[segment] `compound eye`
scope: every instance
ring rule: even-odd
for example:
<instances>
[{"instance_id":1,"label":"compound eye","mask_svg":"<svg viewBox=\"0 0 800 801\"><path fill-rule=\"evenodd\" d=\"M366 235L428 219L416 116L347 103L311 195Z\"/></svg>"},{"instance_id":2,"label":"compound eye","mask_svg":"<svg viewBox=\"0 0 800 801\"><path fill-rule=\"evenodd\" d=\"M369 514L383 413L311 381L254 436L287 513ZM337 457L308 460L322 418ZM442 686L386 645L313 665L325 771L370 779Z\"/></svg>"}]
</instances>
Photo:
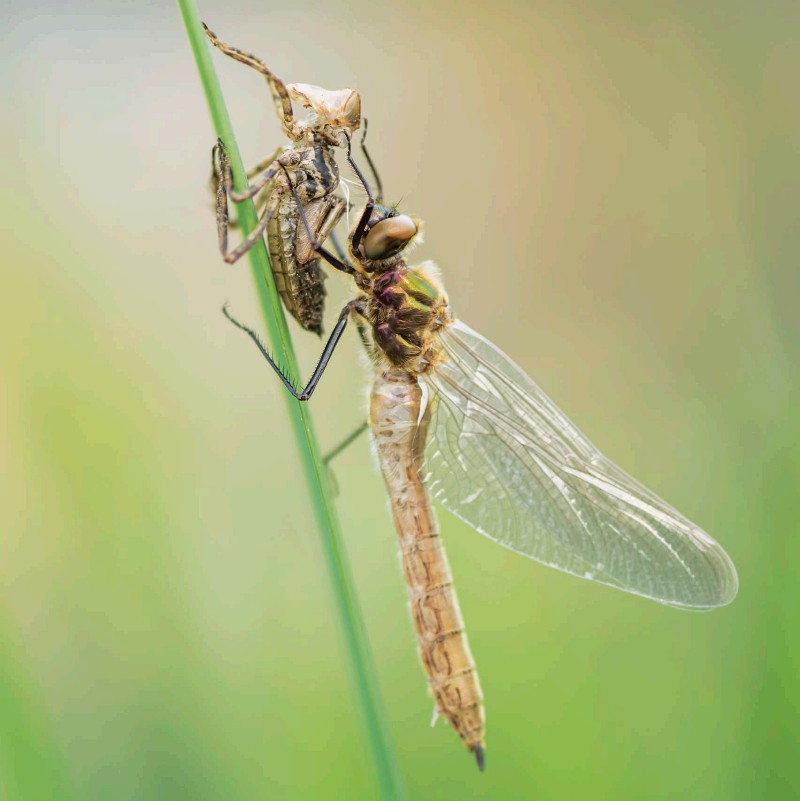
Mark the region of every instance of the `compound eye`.
<instances>
[{"instance_id":1,"label":"compound eye","mask_svg":"<svg viewBox=\"0 0 800 801\"><path fill-rule=\"evenodd\" d=\"M417 225L410 216L403 214L387 218L373 225L367 234L364 241L364 252L368 259L373 260L386 259L400 251L417 233Z\"/></svg>"}]
</instances>

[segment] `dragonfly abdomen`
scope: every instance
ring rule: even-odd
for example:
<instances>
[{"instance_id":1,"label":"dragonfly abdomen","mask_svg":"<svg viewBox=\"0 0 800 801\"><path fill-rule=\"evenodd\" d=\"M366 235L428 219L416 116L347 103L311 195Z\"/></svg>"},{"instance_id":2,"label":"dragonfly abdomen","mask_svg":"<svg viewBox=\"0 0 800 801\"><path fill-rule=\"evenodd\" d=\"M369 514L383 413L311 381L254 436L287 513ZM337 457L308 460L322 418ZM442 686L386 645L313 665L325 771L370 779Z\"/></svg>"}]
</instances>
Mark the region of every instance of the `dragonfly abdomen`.
<instances>
[{"instance_id":1,"label":"dragonfly abdomen","mask_svg":"<svg viewBox=\"0 0 800 801\"><path fill-rule=\"evenodd\" d=\"M422 392L416 379L405 371L388 371L378 375L373 388L370 407L371 428L375 437L380 465L388 489L393 515L401 546L401 555L420 656L438 712L444 716L475 755L479 765L483 766L484 708L479 681L468 643L450 569L430 499L419 471L427 418L420 419Z\"/></svg>"}]
</instances>

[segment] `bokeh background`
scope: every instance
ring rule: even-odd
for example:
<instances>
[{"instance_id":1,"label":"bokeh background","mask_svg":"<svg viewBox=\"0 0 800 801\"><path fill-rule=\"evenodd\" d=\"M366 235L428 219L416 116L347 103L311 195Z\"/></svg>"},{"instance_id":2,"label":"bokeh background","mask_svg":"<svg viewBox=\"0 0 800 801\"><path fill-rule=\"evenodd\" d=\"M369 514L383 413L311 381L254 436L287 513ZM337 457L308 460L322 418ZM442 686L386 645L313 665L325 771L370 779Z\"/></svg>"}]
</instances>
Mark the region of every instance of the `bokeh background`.
<instances>
[{"instance_id":1,"label":"bokeh background","mask_svg":"<svg viewBox=\"0 0 800 801\"><path fill-rule=\"evenodd\" d=\"M439 513L488 704L487 772L481 775L446 725L429 726L432 708L417 660L383 487L364 438L337 460L338 506L409 799L668 799L725 801L798 797L800 631L798 627L798 258L800 5L784 2L553 2L257 3L202 2L201 14L224 39L262 55L284 80L359 88L388 194L427 222L427 242L415 255L439 262L456 312L514 356L605 452L722 541L738 565L742 589L733 606L707 614L682 613L548 570L490 543L444 512ZM3 267L0 349L0 796L15 801L370 799L376 795L312 515L278 383L218 309L228 299L242 319L260 320L246 266L225 267L218 256L206 182L213 133L178 10L170 4L34 3L7 7L0 57ZM246 161L256 162L283 140L266 89L256 73L214 54ZM334 443L363 420L367 375L350 334L311 404L323 448ZM292 326L302 363L312 367L320 343ZM331 277L331 315L350 288Z\"/></svg>"}]
</instances>

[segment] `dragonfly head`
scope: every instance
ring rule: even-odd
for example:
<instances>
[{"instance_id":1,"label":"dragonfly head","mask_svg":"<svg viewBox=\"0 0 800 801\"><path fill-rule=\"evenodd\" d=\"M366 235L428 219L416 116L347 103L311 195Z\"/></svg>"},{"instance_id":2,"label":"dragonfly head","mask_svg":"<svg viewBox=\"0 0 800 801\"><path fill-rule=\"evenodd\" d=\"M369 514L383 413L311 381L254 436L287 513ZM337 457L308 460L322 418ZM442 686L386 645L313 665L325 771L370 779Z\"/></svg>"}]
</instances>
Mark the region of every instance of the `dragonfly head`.
<instances>
[{"instance_id":1,"label":"dragonfly head","mask_svg":"<svg viewBox=\"0 0 800 801\"><path fill-rule=\"evenodd\" d=\"M414 240L418 238L421 232L421 221L406 214L399 213L396 209L387 208L376 204L359 247L361 254L371 261L384 261L390 259L409 247Z\"/></svg>"},{"instance_id":2,"label":"dragonfly head","mask_svg":"<svg viewBox=\"0 0 800 801\"><path fill-rule=\"evenodd\" d=\"M352 89L328 90L313 85L296 83L287 86L291 98L311 112L309 119L306 123L307 127L321 134L334 145L344 145L351 134L361 126L361 99L359 93Z\"/></svg>"}]
</instances>

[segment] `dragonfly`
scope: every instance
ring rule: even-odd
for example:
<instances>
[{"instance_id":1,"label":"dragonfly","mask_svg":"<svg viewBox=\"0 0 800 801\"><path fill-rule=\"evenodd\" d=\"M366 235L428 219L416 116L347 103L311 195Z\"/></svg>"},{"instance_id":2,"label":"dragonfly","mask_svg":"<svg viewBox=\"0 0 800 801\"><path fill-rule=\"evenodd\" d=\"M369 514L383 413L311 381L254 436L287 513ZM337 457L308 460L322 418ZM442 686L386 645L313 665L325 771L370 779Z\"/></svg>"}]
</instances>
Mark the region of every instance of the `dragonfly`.
<instances>
[{"instance_id":1,"label":"dragonfly","mask_svg":"<svg viewBox=\"0 0 800 801\"><path fill-rule=\"evenodd\" d=\"M485 718L483 696L432 504L432 498L488 538L517 553L573 575L675 607L709 609L731 603L739 589L736 568L724 549L707 533L604 456L510 357L455 316L433 262L410 266L404 257L420 233L420 220L377 203L363 180L367 201L349 239L350 259L342 260L315 241L301 211L309 242L328 264L352 277L357 292L342 310L308 384L297 389L252 330L223 309L229 320L251 337L286 388L298 401L310 400L350 319L356 323L371 357L374 371L368 419L401 546L403 568L420 657L438 713L450 723L483 770L485 762Z\"/></svg>"},{"instance_id":2,"label":"dragonfly","mask_svg":"<svg viewBox=\"0 0 800 801\"><path fill-rule=\"evenodd\" d=\"M204 23L205 33L213 45L226 55L256 70L266 78L281 125L290 141L246 173L250 184L244 192L233 191L229 156L222 140L218 140L212 150L212 190L216 197L216 213L219 247L225 261L231 265L250 250L265 234L275 282L285 307L304 329L322 335L326 292L324 284L325 273L308 239L305 226L299 225L298 209L302 206L315 241L325 241L338 224L347 206L345 199L335 194L339 183L339 172L333 149L345 147L361 125L361 96L353 89L327 90L313 85L297 83L286 85L257 57L221 41ZM263 209L257 226L236 248L228 249L229 220L228 196L237 204L253 197ZM299 120L292 104L293 99L309 112L307 120ZM380 182L362 138L361 147L379 187ZM288 180L294 185L294 193L288 192Z\"/></svg>"}]
</instances>

